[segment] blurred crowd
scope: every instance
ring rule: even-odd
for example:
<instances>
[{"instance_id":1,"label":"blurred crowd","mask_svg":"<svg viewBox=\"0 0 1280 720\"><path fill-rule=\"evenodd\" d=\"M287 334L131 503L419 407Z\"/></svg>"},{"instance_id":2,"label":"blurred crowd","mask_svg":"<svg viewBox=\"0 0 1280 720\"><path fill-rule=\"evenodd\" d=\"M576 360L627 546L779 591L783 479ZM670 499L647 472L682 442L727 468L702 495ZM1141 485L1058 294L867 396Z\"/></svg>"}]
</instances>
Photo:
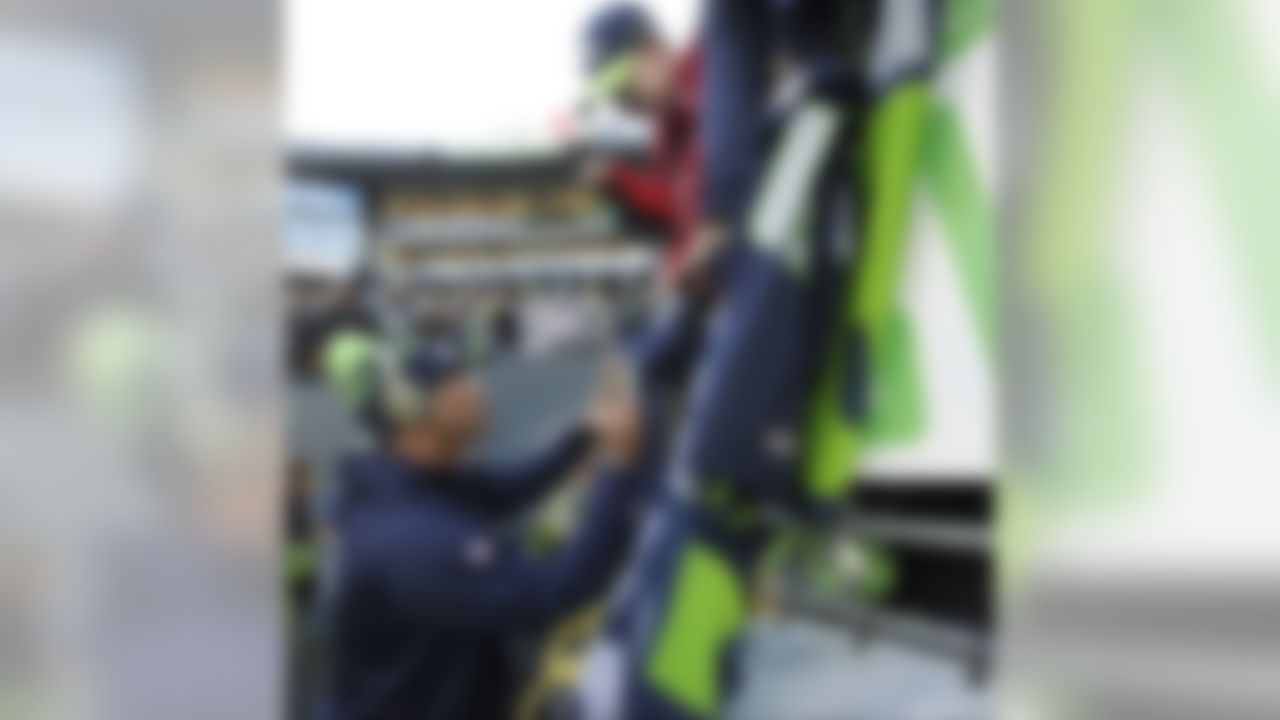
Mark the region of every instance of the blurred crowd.
<instances>
[{"instance_id":1,"label":"blurred crowd","mask_svg":"<svg viewBox=\"0 0 1280 720\"><path fill-rule=\"evenodd\" d=\"M474 362L482 363L495 357L541 356L575 350L597 350L637 333L649 311L645 281L602 279L495 288L459 289L437 288L372 288L369 281L322 280L293 296L288 316L288 367L293 381L308 381L324 375L326 360L340 344L340 339L353 333L390 340L403 348L421 344L446 343L462 349Z\"/></svg>"}]
</instances>

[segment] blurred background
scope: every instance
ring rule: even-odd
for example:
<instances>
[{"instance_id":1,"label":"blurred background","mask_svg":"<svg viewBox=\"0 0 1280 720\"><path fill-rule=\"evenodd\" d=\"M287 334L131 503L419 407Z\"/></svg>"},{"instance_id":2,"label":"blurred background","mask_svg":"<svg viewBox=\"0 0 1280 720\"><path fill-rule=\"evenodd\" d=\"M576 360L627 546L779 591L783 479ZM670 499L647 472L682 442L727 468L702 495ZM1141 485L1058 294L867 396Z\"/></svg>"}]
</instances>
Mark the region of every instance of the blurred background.
<instances>
[{"instance_id":1,"label":"blurred background","mask_svg":"<svg viewBox=\"0 0 1280 720\"><path fill-rule=\"evenodd\" d=\"M579 403L604 350L644 321L655 262L651 229L581 184L581 138L643 156L650 130L624 116L580 117L578 29L593 1L324 0L193 2L9 3L0 13L0 654L0 718L266 718L288 716L324 687L324 634L314 617L317 517L337 454L363 442L325 368L335 330L388 326L406 337L448 337L465 345L494 385L495 422L483 452L502 458L534 445ZM788 568L751 634L746 691L730 712L740 718L1275 718L1280 645L1276 477L1280 477L1280 204L1276 204L1280 5L1271 0L946 0L971 6L979 36L942 68L938 86L977 193L921 195L901 302L913 337L914 421L876 447L848 503L847 531ZM674 38L693 37L696 1L649 3Z\"/></svg>"}]
</instances>

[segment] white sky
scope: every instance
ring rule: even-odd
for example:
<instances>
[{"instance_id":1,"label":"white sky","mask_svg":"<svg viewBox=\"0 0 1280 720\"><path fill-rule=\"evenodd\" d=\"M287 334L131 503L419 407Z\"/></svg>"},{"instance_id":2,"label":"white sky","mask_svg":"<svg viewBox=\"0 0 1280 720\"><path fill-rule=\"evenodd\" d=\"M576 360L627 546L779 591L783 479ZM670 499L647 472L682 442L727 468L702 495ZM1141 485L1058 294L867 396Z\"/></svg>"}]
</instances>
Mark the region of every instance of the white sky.
<instances>
[{"instance_id":1,"label":"white sky","mask_svg":"<svg viewBox=\"0 0 1280 720\"><path fill-rule=\"evenodd\" d=\"M605 0L286 0L285 119L287 140L292 143L403 147L438 146L473 149L539 145L553 140L556 117L567 114L581 91L581 27L591 11ZM663 26L678 39L689 37L700 0L648 0Z\"/></svg>"}]
</instances>

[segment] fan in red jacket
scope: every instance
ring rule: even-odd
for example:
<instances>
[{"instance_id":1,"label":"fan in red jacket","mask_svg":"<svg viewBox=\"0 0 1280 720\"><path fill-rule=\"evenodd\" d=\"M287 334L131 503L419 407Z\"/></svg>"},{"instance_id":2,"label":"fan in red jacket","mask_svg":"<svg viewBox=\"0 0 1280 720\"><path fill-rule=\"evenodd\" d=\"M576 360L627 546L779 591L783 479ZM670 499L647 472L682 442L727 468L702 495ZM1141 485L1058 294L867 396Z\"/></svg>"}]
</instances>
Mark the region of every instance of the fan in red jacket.
<instances>
[{"instance_id":1,"label":"fan in red jacket","mask_svg":"<svg viewBox=\"0 0 1280 720\"><path fill-rule=\"evenodd\" d=\"M685 285L719 244L721 233L717 225L706 220L700 201L702 179L698 120L701 88L700 53L697 47L681 53L665 41L644 12L634 6L623 5L601 15L588 29L588 66L592 76L589 98L593 101L612 100L633 113L650 119L654 127L654 144L649 166L618 160L590 166L587 174L610 190L631 212L667 231L667 238L663 261L663 278L674 284Z\"/></svg>"}]
</instances>

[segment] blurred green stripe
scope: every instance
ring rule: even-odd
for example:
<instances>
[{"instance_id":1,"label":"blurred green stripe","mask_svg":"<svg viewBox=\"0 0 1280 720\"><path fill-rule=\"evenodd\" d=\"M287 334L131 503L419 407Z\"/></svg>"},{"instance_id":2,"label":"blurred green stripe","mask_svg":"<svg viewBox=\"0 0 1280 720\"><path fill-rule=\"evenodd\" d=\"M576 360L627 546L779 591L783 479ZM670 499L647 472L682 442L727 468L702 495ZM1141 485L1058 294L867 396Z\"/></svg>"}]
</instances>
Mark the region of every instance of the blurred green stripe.
<instances>
[{"instance_id":1,"label":"blurred green stripe","mask_svg":"<svg viewBox=\"0 0 1280 720\"><path fill-rule=\"evenodd\" d=\"M923 152L922 169L926 186L936 200L952 255L960 274L961 281L971 313L990 357L995 341L994 304L995 277L994 268L994 246L995 230L991 203L982 188L975 161L965 142L959 119L952 109L939 106L933 110Z\"/></svg>"},{"instance_id":2,"label":"blurred green stripe","mask_svg":"<svg viewBox=\"0 0 1280 720\"><path fill-rule=\"evenodd\" d=\"M945 12L941 32L941 53L944 61L951 59L965 50L994 27L996 15L995 0L948 0L945 4Z\"/></svg>"}]
</instances>

